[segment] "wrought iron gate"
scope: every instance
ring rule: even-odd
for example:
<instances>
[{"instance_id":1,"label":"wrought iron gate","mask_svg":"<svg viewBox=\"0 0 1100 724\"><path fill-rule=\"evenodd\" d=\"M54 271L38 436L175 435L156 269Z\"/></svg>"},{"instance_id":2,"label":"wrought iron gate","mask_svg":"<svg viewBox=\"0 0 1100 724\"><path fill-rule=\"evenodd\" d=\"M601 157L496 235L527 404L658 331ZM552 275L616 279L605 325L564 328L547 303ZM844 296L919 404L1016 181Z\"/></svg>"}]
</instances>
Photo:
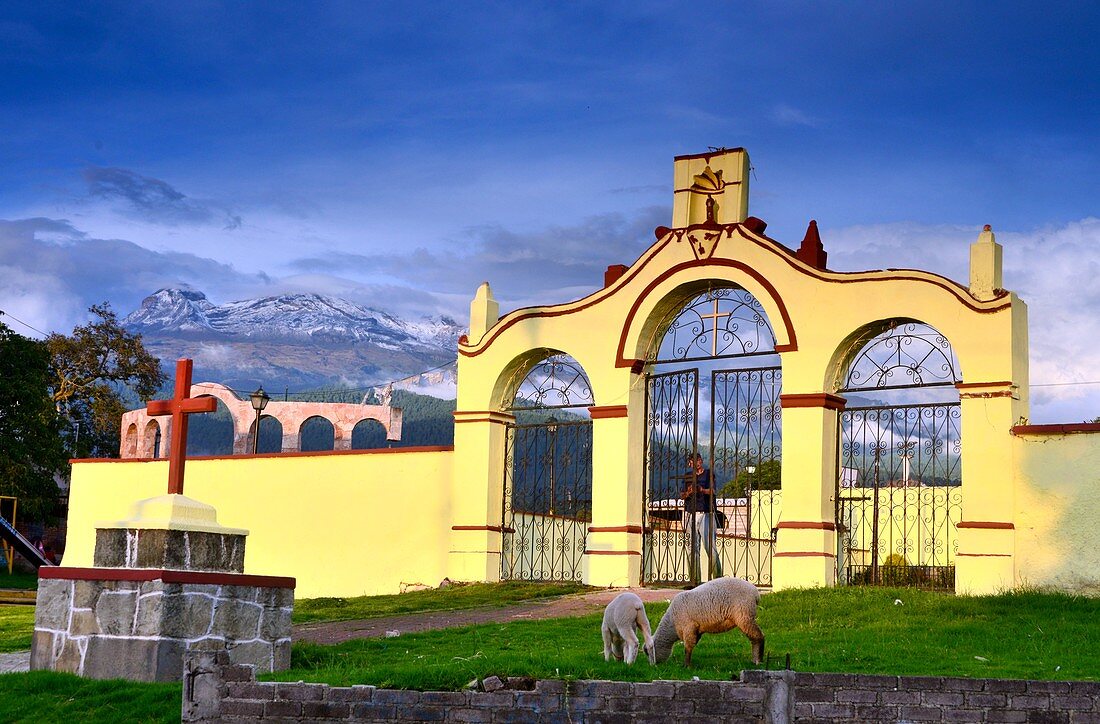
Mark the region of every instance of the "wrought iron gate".
<instances>
[{"instance_id":1,"label":"wrought iron gate","mask_svg":"<svg viewBox=\"0 0 1100 724\"><path fill-rule=\"evenodd\" d=\"M646 504L643 511L643 575L645 582L671 584L697 583L692 558L701 554L691 548L697 544L684 531L681 495L690 458L697 452L702 454L717 490L734 480L733 495L716 495L719 518L715 549L723 574L741 576L761 586L771 586L771 561L780 506L779 461L781 450L780 371L778 367L712 370L709 381L709 416L699 418L699 372L696 368L649 375L647 387L646 480ZM700 446L700 423L703 427L703 442Z\"/></svg>"},{"instance_id":2,"label":"wrought iron gate","mask_svg":"<svg viewBox=\"0 0 1100 724\"><path fill-rule=\"evenodd\" d=\"M591 421L551 422L508 426L503 497L502 580L580 581L582 558L591 517L592 478L591 455L592 433Z\"/></svg>"},{"instance_id":3,"label":"wrought iron gate","mask_svg":"<svg viewBox=\"0 0 1100 724\"><path fill-rule=\"evenodd\" d=\"M951 590L954 586L954 565L962 501L961 468L960 406L954 389L957 365L948 341L932 328L916 323L902 323L892 326L869 343L851 365L843 393L909 398L909 404L871 404L847 408L840 416L839 464L836 503L839 582L848 584L914 586ZM949 402L915 402L911 399L935 396L956 398Z\"/></svg>"}]
</instances>

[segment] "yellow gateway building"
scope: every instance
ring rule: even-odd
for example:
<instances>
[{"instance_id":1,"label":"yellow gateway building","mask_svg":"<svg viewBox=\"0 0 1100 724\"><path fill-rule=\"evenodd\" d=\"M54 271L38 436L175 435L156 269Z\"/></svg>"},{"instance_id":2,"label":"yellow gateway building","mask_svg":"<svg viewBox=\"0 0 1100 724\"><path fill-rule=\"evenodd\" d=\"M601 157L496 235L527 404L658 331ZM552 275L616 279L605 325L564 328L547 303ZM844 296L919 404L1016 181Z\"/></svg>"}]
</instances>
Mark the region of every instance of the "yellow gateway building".
<instances>
[{"instance_id":1,"label":"yellow gateway building","mask_svg":"<svg viewBox=\"0 0 1100 724\"><path fill-rule=\"evenodd\" d=\"M609 259L603 288L581 299L500 314L488 282L479 287L470 306L469 334L459 342L454 447L197 458L187 464L187 495L214 506L222 523L250 531L245 572L297 577L299 597L395 593L405 584L435 584L442 580L578 580L600 586L686 584L720 574L741 576L763 587L904 584L982 594L1025 584L1088 591L1100 587L1100 425L1029 425L1028 308L1002 281L1001 249L988 226L971 246L969 279L962 283L920 270L831 271L814 223L796 250L766 236L766 223L749 215L748 153L737 148L675 158L672 219L637 261ZM168 462L162 459L135 458L74 462L65 567L91 567L97 525L122 520L136 501L163 494Z\"/></svg>"}]
</instances>

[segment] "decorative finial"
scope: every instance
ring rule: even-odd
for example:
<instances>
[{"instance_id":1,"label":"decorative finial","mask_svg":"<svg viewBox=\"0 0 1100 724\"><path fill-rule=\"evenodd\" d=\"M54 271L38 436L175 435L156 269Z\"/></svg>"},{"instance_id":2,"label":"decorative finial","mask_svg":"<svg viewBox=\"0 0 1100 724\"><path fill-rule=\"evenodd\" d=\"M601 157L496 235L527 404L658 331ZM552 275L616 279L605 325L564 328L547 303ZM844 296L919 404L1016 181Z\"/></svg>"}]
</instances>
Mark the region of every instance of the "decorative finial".
<instances>
[{"instance_id":1,"label":"decorative finial","mask_svg":"<svg viewBox=\"0 0 1100 724\"><path fill-rule=\"evenodd\" d=\"M824 249L820 236L816 220L811 220L796 255L800 259L807 264L815 268L824 270L826 266L827 254Z\"/></svg>"}]
</instances>

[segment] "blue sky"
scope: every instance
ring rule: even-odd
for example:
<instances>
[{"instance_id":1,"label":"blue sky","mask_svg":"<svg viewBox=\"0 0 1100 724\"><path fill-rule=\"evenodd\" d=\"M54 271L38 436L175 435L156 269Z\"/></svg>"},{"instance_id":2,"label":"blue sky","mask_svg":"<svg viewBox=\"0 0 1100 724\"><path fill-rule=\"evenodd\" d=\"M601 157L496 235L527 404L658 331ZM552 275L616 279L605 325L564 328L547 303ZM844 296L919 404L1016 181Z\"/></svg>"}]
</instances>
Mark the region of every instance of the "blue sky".
<instances>
[{"instance_id":1,"label":"blue sky","mask_svg":"<svg viewBox=\"0 0 1100 724\"><path fill-rule=\"evenodd\" d=\"M834 269L918 266L965 280L967 248L984 222L992 224L1006 250L1006 283L1031 304L1033 382L1100 380L1100 225L1098 204L1100 9L1095 3L923 3L900 9L891 4L731 3L97 3L5 3L0 20L0 308L42 330L68 330L90 303L108 299L124 314L161 285L191 284L216 302L295 289L331 293L405 314L449 312L461 317L478 282L489 278L504 307L572 298L598 285L605 265L633 261L670 217L672 156L718 146L746 146L755 167L750 210L769 222L768 234L790 244L800 239L809 218L818 219ZM1072 419L1100 414L1100 386L1044 387L1033 416Z\"/></svg>"}]
</instances>

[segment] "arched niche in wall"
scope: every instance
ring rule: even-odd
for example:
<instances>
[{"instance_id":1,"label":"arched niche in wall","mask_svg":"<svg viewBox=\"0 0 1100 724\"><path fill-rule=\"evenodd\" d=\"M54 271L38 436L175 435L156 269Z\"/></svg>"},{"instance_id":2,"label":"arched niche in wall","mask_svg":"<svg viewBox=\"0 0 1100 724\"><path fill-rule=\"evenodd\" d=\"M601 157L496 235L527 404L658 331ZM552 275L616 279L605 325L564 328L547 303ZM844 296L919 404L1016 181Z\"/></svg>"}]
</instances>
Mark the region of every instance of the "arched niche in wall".
<instances>
[{"instance_id":1,"label":"arched niche in wall","mask_svg":"<svg viewBox=\"0 0 1100 724\"><path fill-rule=\"evenodd\" d=\"M190 416L188 423L187 446L187 456L218 455L232 455L235 431L233 416L223 401L212 395L199 395L199 397L214 397L217 401L217 407L214 412Z\"/></svg>"},{"instance_id":2,"label":"arched niche in wall","mask_svg":"<svg viewBox=\"0 0 1100 724\"><path fill-rule=\"evenodd\" d=\"M330 451L334 449L335 437L335 431L332 422L322 416L314 416L304 420L299 430L300 442L300 451L307 452Z\"/></svg>"},{"instance_id":3,"label":"arched niche in wall","mask_svg":"<svg viewBox=\"0 0 1100 724\"><path fill-rule=\"evenodd\" d=\"M359 421L354 427L352 432L351 447L354 450L378 449L387 447L387 436L385 426L377 420L370 418Z\"/></svg>"}]
</instances>

